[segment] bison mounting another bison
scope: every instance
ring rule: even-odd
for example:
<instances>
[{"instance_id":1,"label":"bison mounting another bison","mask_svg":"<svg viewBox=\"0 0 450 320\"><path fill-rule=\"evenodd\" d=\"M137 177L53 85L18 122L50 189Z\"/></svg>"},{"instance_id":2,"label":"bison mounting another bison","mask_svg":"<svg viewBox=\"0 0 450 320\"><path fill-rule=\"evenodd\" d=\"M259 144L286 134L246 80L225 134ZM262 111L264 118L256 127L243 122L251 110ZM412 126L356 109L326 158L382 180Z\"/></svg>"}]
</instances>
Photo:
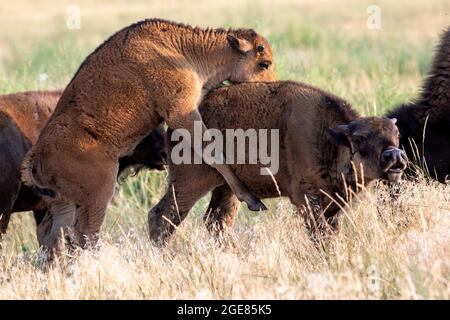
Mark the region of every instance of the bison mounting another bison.
<instances>
[{"instance_id":1,"label":"bison mounting another bison","mask_svg":"<svg viewBox=\"0 0 450 320\"><path fill-rule=\"evenodd\" d=\"M51 221L51 216L47 216L43 223L44 217L48 210L48 204L42 194L23 184L20 179L20 168L26 153L36 142L39 135L53 111L62 92L58 91L41 91L37 92L26 92L0 96L0 210L0 237L7 229L11 214L15 212L28 211L33 211L37 226L41 225L47 230ZM132 153L119 159L119 175L126 169L132 167L136 169L145 168L163 170L166 158L165 149L165 130L160 126L143 139ZM43 240L38 238L40 244L43 244Z\"/></svg>"},{"instance_id":2,"label":"bison mounting another bison","mask_svg":"<svg viewBox=\"0 0 450 320\"><path fill-rule=\"evenodd\" d=\"M118 170L118 159L130 153L135 147L151 130L164 121L173 129L184 128L192 133L194 121L203 121L197 109L203 96L211 89L218 86L225 80L236 82L274 79L271 48L267 41L251 29L203 29L158 19L150 19L129 26L114 34L86 58L63 93L52 116L37 141L25 158L22 173L25 184L38 188L50 195L50 212L59 222L75 214L73 244L82 246L95 243L104 218L106 208L113 193ZM264 205L247 188L226 164L214 166L227 181L240 200L244 201L254 210L264 209ZM57 241L50 240L47 247L55 248Z\"/></svg>"}]
</instances>

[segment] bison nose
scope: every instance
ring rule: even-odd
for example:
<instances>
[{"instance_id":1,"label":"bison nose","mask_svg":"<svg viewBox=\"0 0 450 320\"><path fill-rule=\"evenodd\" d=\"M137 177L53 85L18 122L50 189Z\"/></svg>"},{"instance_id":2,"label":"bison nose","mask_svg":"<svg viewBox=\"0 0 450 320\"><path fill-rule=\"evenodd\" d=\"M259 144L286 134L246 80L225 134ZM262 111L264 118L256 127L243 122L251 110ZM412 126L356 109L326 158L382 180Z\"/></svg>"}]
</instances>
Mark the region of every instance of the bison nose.
<instances>
[{"instance_id":1,"label":"bison nose","mask_svg":"<svg viewBox=\"0 0 450 320\"><path fill-rule=\"evenodd\" d=\"M406 168L406 163L407 159L406 155L404 151L394 147L390 148L389 148L382 153L381 158L381 164L384 169L385 173L389 170L393 170L402 171Z\"/></svg>"}]
</instances>

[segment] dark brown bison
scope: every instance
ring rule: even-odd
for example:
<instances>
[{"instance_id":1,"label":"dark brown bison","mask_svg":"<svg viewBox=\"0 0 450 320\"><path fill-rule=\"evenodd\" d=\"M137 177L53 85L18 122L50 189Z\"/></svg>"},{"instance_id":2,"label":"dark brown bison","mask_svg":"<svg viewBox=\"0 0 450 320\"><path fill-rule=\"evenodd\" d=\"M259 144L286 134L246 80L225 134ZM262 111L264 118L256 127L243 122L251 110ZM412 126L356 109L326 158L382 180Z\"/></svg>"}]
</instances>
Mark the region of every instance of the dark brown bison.
<instances>
[{"instance_id":1,"label":"dark brown bison","mask_svg":"<svg viewBox=\"0 0 450 320\"><path fill-rule=\"evenodd\" d=\"M406 166L403 151L399 149L398 130L393 119L381 117L360 117L347 102L313 87L300 83L285 81L234 85L212 91L203 101L199 110L208 128L217 128L223 132L227 129L279 129L279 166L279 170L273 177L259 174L263 166L259 160L257 164L236 164L231 166L237 176L261 198L285 196L301 211L314 238L328 228L336 229L338 208L346 197L346 185L356 192L361 189L358 184L365 185L376 179L398 180ZM208 165L183 164L175 165L173 152L178 143L172 141L168 143L169 185L167 192L156 206L151 209L148 217L150 238L159 246L167 243L176 226L180 224L194 204L208 192L213 190L206 220L209 230L220 230L231 226L239 206L239 201L219 174ZM269 142L270 150L277 151L276 145ZM250 146L247 139L246 145L247 151Z\"/></svg>"},{"instance_id":2,"label":"dark brown bison","mask_svg":"<svg viewBox=\"0 0 450 320\"><path fill-rule=\"evenodd\" d=\"M95 243L101 225L103 221L106 207L113 193L119 166L118 159L127 154L154 128L164 121L172 129L185 128L193 134L195 121L203 122L197 108L205 93L227 79L234 82L274 79L271 48L266 40L251 29L226 30L222 29L202 29L158 19L150 19L128 26L112 36L87 57L63 93L51 118L41 134L37 143L30 151L24 161L22 177L27 185L34 186L52 195L50 212L61 220L72 211L76 211L73 228L74 244L84 246L86 242ZM235 193L254 210L264 209L264 205L239 181L228 165L215 165ZM52 241L47 247L53 248L56 243Z\"/></svg>"},{"instance_id":3,"label":"dark brown bison","mask_svg":"<svg viewBox=\"0 0 450 320\"><path fill-rule=\"evenodd\" d=\"M400 144L405 150L410 160L416 160L416 166L410 167L409 172L414 174L415 168L421 168L428 172L431 177L443 182L450 177L450 149L449 145L450 133L450 27L443 34L440 43L437 47L435 55L428 76L425 81L419 98L415 101L398 106L392 111L387 114L388 117L394 117L398 119L397 125L401 135L400 140Z\"/></svg>"},{"instance_id":4,"label":"dark brown bison","mask_svg":"<svg viewBox=\"0 0 450 320\"><path fill-rule=\"evenodd\" d=\"M0 96L0 231L0 235L6 232L11 213L25 211L33 211L37 225L41 223L48 208L43 196L31 187L23 185L20 179L20 170L22 162L26 153L37 140L40 132L53 111L62 92L58 91L40 91L19 93ZM165 151L165 132L161 126L151 132L148 136L144 138L132 153L119 159L119 174L128 168L132 167L136 170L144 168L163 170L166 156Z\"/></svg>"},{"instance_id":5,"label":"dark brown bison","mask_svg":"<svg viewBox=\"0 0 450 320\"><path fill-rule=\"evenodd\" d=\"M54 91L56 92L30 92L0 96L0 235L6 232L10 217L12 212L33 210L37 220L40 221L46 210L45 204L41 200L39 196L36 196L32 189L23 185L20 179L20 173L21 165L26 153L37 140L40 133L53 110L62 92Z\"/></svg>"}]
</instances>

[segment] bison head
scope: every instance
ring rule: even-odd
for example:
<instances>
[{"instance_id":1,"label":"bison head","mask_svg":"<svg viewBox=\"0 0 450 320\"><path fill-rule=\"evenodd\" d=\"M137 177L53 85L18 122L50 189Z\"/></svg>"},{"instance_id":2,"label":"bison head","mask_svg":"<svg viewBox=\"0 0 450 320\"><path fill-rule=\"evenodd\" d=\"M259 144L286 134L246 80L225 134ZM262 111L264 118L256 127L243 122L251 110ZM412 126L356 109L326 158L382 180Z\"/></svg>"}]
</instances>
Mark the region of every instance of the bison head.
<instances>
[{"instance_id":1,"label":"bison head","mask_svg":"<svg viewBox=\"0 0 450 320\"><path fill-rule=\"evenodd\" d=\"M350 152L351 161L355 164L356 169L363 168L365 180L386 179L392 182L398 181L407 165L406 154L398 148L399 144L399 131L395 124L397 119L393 119L378 117L368 117L356 120L344 125L340 125L335 128L329 130L329 134L333 141L348 148Z\"/></svg>"},{"instance_id":2,"label":"bison head","mask_svg":"<svg viewBox=\"0 0 450 320\"><path fill-rule=\"evenodd\" d=\"M137 171L144 168L160 170L164 170L164 166L166 162L167 155L166 154L166 133L162 125L151 131L136 147L132 154L119 159L119 173L129 167L133 167Z\"/></svg>"},{"instance_id":3,"label":"bison head","mask_svg":"<svg viewBox=\"0 0 450 320\"><path fill-rule=\"evenodd\" d=\"M229 80L233 82L264 81L271 81L275 80L275 75L272 56L272 51L270 45L267 40L250 29L239 29L232 33L228 34L227 39L236 57L236 61Z\"/></svg>"}]
</instances>

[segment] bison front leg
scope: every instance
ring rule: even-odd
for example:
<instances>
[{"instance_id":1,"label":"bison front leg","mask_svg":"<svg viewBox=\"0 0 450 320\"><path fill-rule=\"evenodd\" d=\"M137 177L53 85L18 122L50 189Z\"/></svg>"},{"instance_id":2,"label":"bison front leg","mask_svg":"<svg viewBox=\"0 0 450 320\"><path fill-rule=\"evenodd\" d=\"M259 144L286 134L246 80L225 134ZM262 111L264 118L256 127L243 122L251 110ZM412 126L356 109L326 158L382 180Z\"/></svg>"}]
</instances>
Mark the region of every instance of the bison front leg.
<instances>
[{"instance_id":1,"label":"bison front leg","mask_svg":"<svg viewBox=\"0 0 450 320\"><path fill-rule=\"evenodd\" d=\"M148 216L149 234L151 241L158 246L165 246L169 241L176 228L180 225L196 202L211 189L217 186L216 175L209 176L208 168L203 165L192 165L188 166L180 165L170 165L171 180L166 193L163 197L150 211ZM191 182L195 179L195 184Z\"/></svg>"},{"instance_id":2,"label":"bison front leg","mask_svg":"<svg viewBox=\"0 0 450 320\"><path fill-rule=\"evenodd\" d=\"M1 186L0 203L0 242L3 234L5 234L8 227L13 208L14 202L16 199L19 192L20 185L17 183L18 179L17 177L15 183L13 183ZM8 174L8 172L5 173ZM15 180L10 180L13 181Z\"/></svg>"},{"instance_id":3,"label":"bison front leg","mask_svg":"<svg viewBox=\"0 0 450 320\"><path fill-rule=\"evenodd\" d=\"M186 190L180 190L180 192L176 192L174 184L170 184L166 193L163 197L150 211L148 215L149 236L153 244L160 247L167 245L172 235L176 229L186 217L191 208L200 197L190 197L186 194Z\"/></svg>"},{"instance_id":4,"label":"bison front leg","mask_svg":"<svg viewBox=\"0 0 450 320\"><path fill-rule=\"evenodd\" d=\"M0 214L0 242L4 234L5 234L9 224L11 213L12 212L2 211Z\"/></svg>"},{"instance_id":5,"label":"bison front leg","mask_svg":"<svg viewBox=\"0 0 450 320\"><path fill-rule=\"evenodd\" d=\"M72 227L75 216L75 205L70 202L56 200L50 203L48 211L37 226L37 234L38 244L47 255L50 260L54 253L59 253L65 248L65 239L70 233L70 228Z\"/></svg>"},{"instance_id":6,"label":"bison front leg","mask_svg":"<svg viewBox=\"0 0 450 320\"><path fill-rule=\"evenodd\" d=\"M212 195L207 212L203 218L208 231L216 237L220 239L224 232L229 232L233 226L235 218L240 206L240 202L228 185L224 185L217 187L212 191Z\"/></svg>"},{"instance_id":7,"label":"bison front leg","mask_svg":"<svg viewBox=\"0 0 450 320\"><path fill-rule=\"evenodd\" d=\"M326 230L327 224L324 218L322 213L322 209L320 200L320 196L316 193L310 193L305 196L305 204L302 209L305 225L311 238L315 241L320 241Z\"/></svg>"},{"instance_id":8,"label":"bison front leg","mask_svg":"<svg viewBox=\"0 0 450 320\"><path fill-rule=\"evenodd\" d=\"M2 211L4 212L0 212L0 251L2 247L2 242L3 236L6 232L10 219L11 212L10 214L10 212Z\"/></svg>"},{"instance_id":9,"label":"bison front leg","mask_svg":"<svg viewBox=\"0 0 450 320\"><path fill-rule=\"evenodd\" d=\"M86 200L81 204L77 205L76 213L76 217L74 225L74 245L84 248L94 247L97 243L99 236L101 226L104 220L107 206L114 193L115 181L115 176L111 175L107 180L100 180L102 185L97 186L98 188L94 190L94 186Z\"/></svg>"},{"instance_id":10,"label":"bison front leg","mask_svg":"<svg viewBox=\"0 0 450 320\"><path fill-rule=\"evenodd\" d=\"M297 207L298 212L303 218L308 233L313 242L318 245L322 244L328 240L331 235L334 234L337 229L337 218L335 214L329 214L331 209L328 202L324 202L320 190L313 189L303 194L303 201L297 199L294 203Z\"/></svg>"},{"instance_id":11,"label":"bison front leg","mask_svg":"<svg viewBox=\"0 0 450 320\"><path fill-rule=\"evenodd\" d=\"M333 201L327 198L325 199L323 195L322 197L321 206L322 207L324 219L326 223L327 231L330 234L337 234L339 231L339 217L340 207Z\"/></svg>"}]
</instances>

